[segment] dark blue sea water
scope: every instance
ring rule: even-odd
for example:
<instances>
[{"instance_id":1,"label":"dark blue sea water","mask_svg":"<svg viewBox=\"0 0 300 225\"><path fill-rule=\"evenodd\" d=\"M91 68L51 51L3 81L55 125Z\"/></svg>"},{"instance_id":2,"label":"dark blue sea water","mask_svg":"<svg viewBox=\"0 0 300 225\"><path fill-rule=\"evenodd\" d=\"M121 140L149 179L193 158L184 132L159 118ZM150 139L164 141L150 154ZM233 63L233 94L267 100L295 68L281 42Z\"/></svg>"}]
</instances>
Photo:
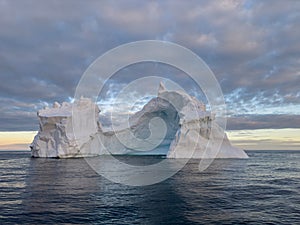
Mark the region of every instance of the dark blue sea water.
<instances>
[{"instance_id":1,"label":"dark blue sea water","mask_svg":"<svg viewBox=\"0 0 300 225\"><path fill-rule=\"evenodd\" d=\"M252 224L300 224L300 151L249 151L250 160L215 160L211 166L204 172L198 172L198 166L199 160L192 160L177 174L164 182L149 186L141 187L134 187L113 183L95 173L83 159L32 159L28 152L8 152L0 152L0 224L153 224L239 224L243 223ZM155 160L155 157L140 156L131 158L142 162ZM129 155L126 160L131 160Z\"/></svg>"}]
</instances>

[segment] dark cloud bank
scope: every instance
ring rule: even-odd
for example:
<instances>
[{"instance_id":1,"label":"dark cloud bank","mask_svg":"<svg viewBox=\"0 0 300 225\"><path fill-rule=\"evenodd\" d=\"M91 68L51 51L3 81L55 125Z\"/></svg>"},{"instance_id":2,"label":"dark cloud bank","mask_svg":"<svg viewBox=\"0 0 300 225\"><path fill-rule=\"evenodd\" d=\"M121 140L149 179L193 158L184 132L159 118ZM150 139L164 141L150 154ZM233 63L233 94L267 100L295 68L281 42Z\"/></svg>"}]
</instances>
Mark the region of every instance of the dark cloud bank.
<instances>
[{"instance_id":1,"label":"dark cloud bank","mask_svg":"<svg viewBox=\"0 0 300 225\"><path fill-rule=\"evenodd\" d=\"M36 110L54 101L67 101L72 98L77 84L88 65L99 56L110 49L124 43L146 39L152 39L172 41L187 47L202 57L214 72L221 86L228 105L229 117L228 129L287 128L300 128L300 28L300 2L295 0L277 1L196 1L82 1L0 0L0 117L1 131L36 130ZM191 91L189 82L178 74L168 74L167 77L172 78ZM116 85L126 83L127 79L119 77L115 81Z\"/></svg>"}]
</instances>

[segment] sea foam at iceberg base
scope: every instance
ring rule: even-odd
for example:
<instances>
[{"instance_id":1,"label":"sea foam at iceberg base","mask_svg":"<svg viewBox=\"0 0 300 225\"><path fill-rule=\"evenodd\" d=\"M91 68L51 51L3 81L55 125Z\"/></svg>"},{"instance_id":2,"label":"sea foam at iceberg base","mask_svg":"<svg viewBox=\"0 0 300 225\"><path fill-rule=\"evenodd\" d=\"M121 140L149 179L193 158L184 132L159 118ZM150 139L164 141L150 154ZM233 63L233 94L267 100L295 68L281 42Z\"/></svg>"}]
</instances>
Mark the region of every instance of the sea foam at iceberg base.
<instances>
[{"instance_id":1,"label":"sea foam at iceberg base","mask_svg":"<svg viewBox=\"0 0 300 225\"><path fill-rule=\"evenodd\" d=\"M130 154L146 154L151 155L153 149L163 147L168 150L165 155L169 158L248 158L247 154L242 150L231 145L223 129L217 124L213 115L207 111L205 105L195 98L182 91L167 90L161 82L159 88L157 97L150 100L141 110L130 116L127 123L123 125L114 126L110 129L104 128L99 120L99 115L100 111L98 107L91 99L82 97L71 104L65 102L61 104L55 102L52 108L46 108L38 111L39 125L39 130L30 146L33 157L52 157L61 158L88 157L111 154L117 155Z\"/></svg>"}]
</instances>

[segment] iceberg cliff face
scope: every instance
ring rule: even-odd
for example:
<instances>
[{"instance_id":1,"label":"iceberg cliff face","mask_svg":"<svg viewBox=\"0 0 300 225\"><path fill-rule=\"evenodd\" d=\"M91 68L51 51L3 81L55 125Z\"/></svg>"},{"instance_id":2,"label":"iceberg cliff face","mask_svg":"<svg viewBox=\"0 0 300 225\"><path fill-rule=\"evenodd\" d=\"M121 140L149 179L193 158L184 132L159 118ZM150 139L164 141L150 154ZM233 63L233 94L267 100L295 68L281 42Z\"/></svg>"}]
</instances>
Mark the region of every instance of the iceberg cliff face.
<instances>
[{"instance_id":1,"label":"iceberg cliff face","mask_svg":"<svg viewBox=\"0 0 300 225\"><path fill-rule=\"evenodd\" d=\"M232 146L223 130L214 122L214 116L207 112L204 104L196 99L181 91L169 91L160 83L158 96L149 101L141 110L129 118L129 126L108 131L104 131L98 121L99 109L90 99L82 98L72 104L66 103L59 104L55 102L52 109L45 109L38 111L38 115L40 124L40 129L31 145L32 157L57 157L61 158L72 157L80 157L110 154L118 154L137 153L137 151L144 151L150 154L152 149L160 146L169 148L167 155L168 158L248 158L247 154L242 150ZM81 120L72 121L74 114ZM74 129L78 131L74 136ZM222 143L220 147L215 143Z\"/></svg>"},{"instance_id":2,"label":"iceberg cliff face","mask_svg":"<svg viewBox=\"0 0 300 225\"><path fill-rule=\"evenodd\" d=\"M37 115L39 119L39 130L32 143L30 146L32 155L34 157L57 157L61 158L72 157L82 157L92 155L92 154L97 155L98 153L86 148L82 143L80 146L80 141L75 138L73 130L72 119L72 108L74 105L65 102L61 105L55 101L52 108L46 108L38 111ZM94 121L98 121L98 115L100 111L99 109L90 99L82 98L78 102L74 103L79 112L81 110L82 117L87 119L88 123L85 123L86 133L80 138L85 142L89 142L91 138L90 135L97 133L100 128L98 124L90 124L95 120L90 120L87 112L94 110L97 119Z\"/></svg>"}]
</instances>

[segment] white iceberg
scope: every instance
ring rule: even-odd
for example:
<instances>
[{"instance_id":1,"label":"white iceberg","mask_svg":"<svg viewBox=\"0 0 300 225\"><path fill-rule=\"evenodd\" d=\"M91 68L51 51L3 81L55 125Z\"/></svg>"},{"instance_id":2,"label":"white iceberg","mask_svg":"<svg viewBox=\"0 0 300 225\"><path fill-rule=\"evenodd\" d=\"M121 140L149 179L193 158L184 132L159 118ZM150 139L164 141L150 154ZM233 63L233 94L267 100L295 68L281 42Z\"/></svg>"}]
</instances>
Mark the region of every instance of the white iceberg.
<instances>
[{"instance_id":1,"label":"white iceberg","mask_svg":"<svg viewBox=\"0 0 300 225\"><path fill-rule=\"evenodd\" d=\"M61 158L90 156L91 154L98 155L90 151L79 145L79 140L74 136L72 120L72 109L74 105L64 102L61 105L55 101L52 108L45 108L38 111L37 115L39 119L39 130L30 146L32 157L57 157ZM98 132L98 124L93 124L93 120L91 120L89 115L90 109L94 110L97 116L96 120L98 120L99 109L90 99L82 98L75 103L78 109L80 109L82 115L82 119L85 119L85 126L83 130L85 135L82 137L84 141L89 142L90 140L90 135L94 134Z\"/></svg>"},{"instance_id":2,"label":"white iceberg","mask_svg":"<svg viewBox=\"0 0 300 225\"><path fill-rule=\"evenodd\" d=\"M151 100L138 112L129 118L129 122L123 126L114 127L110 130L104 130L98 120L100 110L97 105L87 98L82 98L76 101L72 104L68 103L54 103L53 108L40 109L37 114L39 119L40 128L38 133L30 146L33 157L56 157L60 158L93 156L109 154L153 154L151 150L161 147L168 150L166 154L168 158L248 158L247 154L241 149L232 146L222 128L219 127L215 121L214 116L207 112L204 104L195 98L181 91L168 91L161 82L157 97Z\"/></svg>"}]
</instances>

